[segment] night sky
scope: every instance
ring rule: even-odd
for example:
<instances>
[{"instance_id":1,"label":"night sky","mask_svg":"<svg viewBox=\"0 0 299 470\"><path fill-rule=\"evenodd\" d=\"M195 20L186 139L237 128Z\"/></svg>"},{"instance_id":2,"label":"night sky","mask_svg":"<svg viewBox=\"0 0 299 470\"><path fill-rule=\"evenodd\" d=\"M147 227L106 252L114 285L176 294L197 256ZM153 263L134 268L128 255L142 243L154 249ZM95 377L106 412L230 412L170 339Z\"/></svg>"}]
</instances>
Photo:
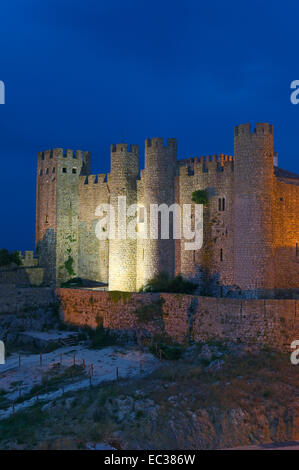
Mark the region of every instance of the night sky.
<instances>
[{"instance_id":1,"label":"night sky","mask_svg":"<svg viewBox=\"0 0 299 470\"><path fill-rule=\"evenodd\" d=\"M109 172L109 144L123 141L140 144L143 155L145 137L177 137L179 157L224 153L233 154L233 126L240 123L272 122L275 130L275 145L281 167L299 172L299 105L295 106L290 103L290 82L299 78L299 1L200 1L84 0L0 0L0 78L6 85L6 105L0 105L0 143L1 169L0 173L1 221L0 247L12 249L34 249L36 155L38 151L59 147L92 151L92 172Z\"/></svg>"}]
</instances>

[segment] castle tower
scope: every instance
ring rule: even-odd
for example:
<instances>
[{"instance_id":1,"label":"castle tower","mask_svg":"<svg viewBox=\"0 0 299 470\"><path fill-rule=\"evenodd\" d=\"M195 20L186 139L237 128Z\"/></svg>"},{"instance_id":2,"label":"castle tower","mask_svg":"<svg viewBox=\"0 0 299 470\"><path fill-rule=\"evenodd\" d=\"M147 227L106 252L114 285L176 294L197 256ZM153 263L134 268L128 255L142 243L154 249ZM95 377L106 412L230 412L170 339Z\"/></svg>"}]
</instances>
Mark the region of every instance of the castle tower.
<instances>
[{"instance_id":1,"label":"castle tower","mask_svg":"<svg viewBox=\"0 0 299 470\"><path fill-rule=\"evenodd\" d=\"M126 233L119 233L118 229L121 224L121 217L119 217L118 209L120 198L126 197L124 204L125 211L131 204L137 204L137 179L139 171L139 149L137 145L133 145L123 144L111 145L111 171L108 177L108 186L110 194L110 204L114 208L115 218L115 239L109 239L109 290L118 290L131 292L136 290L136 250L137 244L136 239L128 238ZM130 219L126 217L123 220L126 226Z\"/></svg>"},{"instance_id":2,"label":"castle tower","mask_svg":"<svg viewBox=\"0 0 299 470\"><path fill-rule=\"evenodd\" d=\"M258 296L273 288L273 243L272 210L273 186L274 182L273 159L273 126L268 124L258 123L252 133L249 124L240 125L235 128L234 191L234 283L243 290L248 292L248 296Z\"/></svg>"},{"instance_id":3,"label":"castle tower","mask_svg":"<svg viewBox=\"0 0 299 470\"><path fill-rule=\"evenodd\" d=\"M154 239L150 237L151 228L153 229L154 221L150 219L150 205L154 204L165 205L169 208L175 201L175 181L176 169L177 147L176 139L168 139L165 147L162 138L154 138L145 140L145 169L143 174L144 194L144 205L147 216L145 221L147 228L147 238L141 241L143 253L143 270L144 272L143 285L154 276L163 271L168 273L170 277L174 277L175 261L175 246L172 231L173 225L171 216L169 219L169 231L170 239L161 239L161 219L162 215L159 214L157 230L158 238Z\"/></svg>"},{"instance_id":4,"label":"castle tower","mask_svg":"<svg viewBox=\"0 0 299 470\"><path fill-rule=\"evenodd\" d=\"M45 268L46 281L55 283L67 280L78 275L78 202L79 174L89 174L90 168L90 152L66 150L64 154L62 148L56 149L38 153L36 209L36 250L39 257L40 265Z\"/></svg>"}]
</instances>

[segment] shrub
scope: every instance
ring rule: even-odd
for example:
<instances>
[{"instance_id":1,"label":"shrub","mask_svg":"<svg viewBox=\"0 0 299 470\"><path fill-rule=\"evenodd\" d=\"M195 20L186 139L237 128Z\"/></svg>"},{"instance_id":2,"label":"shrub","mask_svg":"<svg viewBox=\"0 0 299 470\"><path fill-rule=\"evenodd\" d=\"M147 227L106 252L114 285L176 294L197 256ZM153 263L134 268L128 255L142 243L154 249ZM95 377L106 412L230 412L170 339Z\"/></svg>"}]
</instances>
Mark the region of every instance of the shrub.
<instances>
[{"instance_id":1,"label":"shrub","mask_svg":"<svg viewBox=\"0 0 299 470\"><path fill-rule=\"evenodd\" d=\"M15 251L14 252L10 252L6 249L0 249L0 266L6 266L14 263L15 264L18 266L22 264L21 258L19 252Z\"/></svg>"},{"instance_id":2,"label":"shrub","mask_svg":"<svg viewBox=\"0 0 299 470\"><path fill-rule=\"evenodd\" d=\"M96 349L101 349L105 347L111 346L116 344L117 340L116 336L107 329L106 329L101 325L99 325L95 330L91 330L90 332L91 342L91 348Z\"/></svg>"},{"instance_id":3,"label":"shrub","mask_svg":"<svg viewBox=\"0 0 299 470\"><path fill-rule=\"evenodd\" d=\"M208 192L205 190L197 190L192 193L192 201L196 203L196 204L200 204L207 205L208 203Z\"/></svg>"},{"instance_id":4,"label":"shrub","mask_svg":"<svg viewBox=\"0 0 299 470\"><path fill-rule=\"evenodd\" d=\"M170 344L162 343L158 342L160 343L155 343L150 346L150 352L154 355L160 358L162 358L168 360L177 360L181 358L183 351L183 347L178 344Z\"/></svg>"},{"instance_id":5,"label":"shrub","mask_svg":"<svg viewBox=\"0 0 299 470\"><path fill-rule=\"evenodd\" d=\"M73 267L74 259L69 255L68 259L67 260L64 264L64 266L66 270L69 275L70 276L74 276L75 274Z\"/></svg>"},{"instance_id":6,"label":"shrub","mask_svg":"<svg viewBox=\"0 0 299 470\"><path fill-rule=\"evenodd\" d=\"M191 282L186 280L180 275L176 276L174 279L170 279L167 273L161 272L153 278L141 289L145 292L163 292L176 293L191 294L197 289L197 284Z\"/></svg>"},{"instance_id":7,"label":"shrub","mask_svg":"<svg viewBox=\"0 0 299 470\"><path fill-rule=\"evenodd\" d=\"M184 350L183 346L175 342L171 337L166 334L161 335L155 335L152 340L152 343L149 348L150 352L154 355L160 358L168 360L176 360L180 359L182 355Z\"/></svg>"}]
</instances>

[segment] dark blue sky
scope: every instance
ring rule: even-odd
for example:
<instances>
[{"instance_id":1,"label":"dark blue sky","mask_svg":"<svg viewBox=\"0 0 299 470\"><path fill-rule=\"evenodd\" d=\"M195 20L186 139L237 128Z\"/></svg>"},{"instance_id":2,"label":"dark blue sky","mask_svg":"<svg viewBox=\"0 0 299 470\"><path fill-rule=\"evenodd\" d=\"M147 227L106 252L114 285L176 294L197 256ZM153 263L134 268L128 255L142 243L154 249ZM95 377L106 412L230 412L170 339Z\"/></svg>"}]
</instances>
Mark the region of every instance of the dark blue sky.
<instances>
[{"instance_id":1,"label":"dark blue sky","mask_svg":"<svg viewBox=\"0 0 299 470\"><path fill-rule=\"evenodd\" d=\"M0 79L6 84L6 104L0 106L0 153L1 157L0 188L1 246L11 249L32 249L34 245L36 155L38 151L56 147L91 150L93 159L93 172L109 172L109 145L124 140L144 146L144 138L153 136L176 137L178 141L179 157L233 152L233 125L246 122L272 122L275 127L275 144L281 166L299 173L299 106L290 104L290 82L299 78L299 1L202 1L81 0L2 0L0 8Z\"/></svg>"}]
</instances>

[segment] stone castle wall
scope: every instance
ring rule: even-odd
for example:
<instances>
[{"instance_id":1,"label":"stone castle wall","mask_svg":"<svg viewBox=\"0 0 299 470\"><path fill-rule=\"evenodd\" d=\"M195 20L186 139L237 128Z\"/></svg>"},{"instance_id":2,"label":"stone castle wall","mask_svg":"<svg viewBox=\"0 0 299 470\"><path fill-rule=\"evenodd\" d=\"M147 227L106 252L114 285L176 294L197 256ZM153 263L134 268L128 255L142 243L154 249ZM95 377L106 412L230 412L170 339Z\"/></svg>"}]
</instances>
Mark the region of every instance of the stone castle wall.
<instances>
[{"instance_id":1,"label":"stone castle wall","mask_svg":"<svg viewBox=\"0 0 299 470\"><path fill-rule=\"evenodd\" d=\"M206 190L209 196L209 205L203 209L203 247L199 250L184 250L184 244L189 241L185 239L178 241L180 257L180 272L187 278L199 281L202 275L207 276L213 281L215 294L220 293L220 286L217 291L217 284L231 287L234 283L233 258L234 235L233 214L233 183L234 179L233 166L233 157L225 155L212 156L196 158L186 162L186 166L180 165L178 181L178 196L177 201L180 205L189 204L192 199L192 193L200 188ZM192 214L192 228L194 231L194 214ZM199 272L199 265L203 271Z\"/></svg>"},{"instance_id":2,"label":"stone castle wall","mask_svg":"<svg viewBox=\"0 0 299 470\"><path fill-rule=\"evenodd\" d=\"M18 267L10 269L0 269L0 284L9 284L22 285L35 286L39 286L43 284L44 278L44 269L39 267Z\"/></svg>"},{"instance_id":3,"label":"stone castle wall","mask_svg":"<svg viewBox=\"0 0 299 470\"><path fill-rule=\"evenodd\" d=\"M273 226L274 248L274 269L275 275L274 280L276 289L299 289L299 185L284 182L276 179L274 187L273 206Z\"/></svg>"},{"instance_id":4,"label":"stone castle wall","mask_svg":"<svg viewBox=\"0 0 299 470\"><path fill-rule=\"evenodd\" d=\"M137 203L137 181L139 170L139 149L137 145L128 146L129 145L124 143L111 146L111 171L108 177L108 183L110 194L109 202L114 210L115 232L115 238L109 241L109 290L136 291L136 272L137 244L136 239L128 238L126 232L126 227L130 220L126 215L128 207ZM119 197L122 198L123 209L118 210L119 206ZM118 231L123 225L124 233Z\"/></svg>"},{"instance_id":5,"label":"stone castle wall","mask_svg":"<svg viewBox=\"0 0 299 470\"><path fill-rule=\"evenodd\" d=\"M95 232L98 219L95 212L99 204L107 204L109 201L109 193L106 178L104 174L80 176L79 181L79 236L78 259L78 274L80 278L108 283L109 263L109 248L108 241L100 240L95 236Z\"/></svg>"},{"instance_id":6,"label":"stone castle wall","mask_svg":"<svg viewBox=\"0 0 299 470\"><path fill-rule=\"evenodd\" d=\"M54 289L48 287L42 288L35 288L25 287L27 288L16 287L14 284L0 285L0 314L23 312L24 310L33 308L36 309L49 306L57 302L57 298Z\"/></svg>"},{"instance_id":7,"label":"stone castle wall","mask_svg":"<svg viewBox=\"0 0 299 470\"><path fill-rule=\"evenodd\" d=\"M152 333L160 334L165 332L176 341L180 343L197 342L212 340L222 340L239 341L250 344L260 344L285 352L290 352L290 343L299 338L299 300L260 300L224 299L174 294L145 294L113 292L103 292L87 290L57 289L56 293L61 303L61 315L66 323L96 328L98 324L102 323L104 327L119 330L146 330ZM154 306L156 313L150 321L140 321L135 310L142 311L142 306L150 304Z\"/></svg>"},{"instance_id":8,"label":"stone castle wall","mask_svg":"<svg viewBox=\"0 0 299 470\"><path fill-rule=\"evenodd\" d=\"M175 139L168 139L167 144L160 138L147 139L145 143L145 169L139 173L139 147L118 144L111 146L111 172L107 175L90 175L90 153L57 149L38 154L37 195L37 250L41 266L45 268L45 280L64 281L74 276L109 284L109 290L138 291L151 277L164 270L172 276L179 273L197 282L205 295L253 298L272 298L284 291L283 295L293 297L288 291L299 287L299 177L278 177L274 172L273 129L271 125L259 123L254 131L246 124L235 127L235 156L224 155L176 160L177 145ZM209 197L208 205L203 209L203 245L201 249L185 250L184 246L187 240L160 239L149 239L149 208L150 204L183 205L192 203L192 193L197 190L207 190ZM95 234L99 216L94 212L100 203L113 204L117 221L117 196L127 196L127 206L133 203L145 207L148 218L142 216L142 210L138 211L137 234L147 229L147 239L118 239L118 232L115 240L99 240ZM64 268L67 261L72 261L72 275ZM195 218L193 212L191 220L193 231Z\"/></svg>"},{"instance_id":9,"label":"stone castle wall","mask_svg":"<svg viewBox=\"0 0 299 470\"><path fill-rule=\"evenodd\" d=\"M245 291L270 290L274 288L273 243L273 217L272 213L273 203L274 168L273 129L272 125L259 123L252 133L250 123L235 127L234 167L234 283Z\"/></svg>"}]
</instances>

